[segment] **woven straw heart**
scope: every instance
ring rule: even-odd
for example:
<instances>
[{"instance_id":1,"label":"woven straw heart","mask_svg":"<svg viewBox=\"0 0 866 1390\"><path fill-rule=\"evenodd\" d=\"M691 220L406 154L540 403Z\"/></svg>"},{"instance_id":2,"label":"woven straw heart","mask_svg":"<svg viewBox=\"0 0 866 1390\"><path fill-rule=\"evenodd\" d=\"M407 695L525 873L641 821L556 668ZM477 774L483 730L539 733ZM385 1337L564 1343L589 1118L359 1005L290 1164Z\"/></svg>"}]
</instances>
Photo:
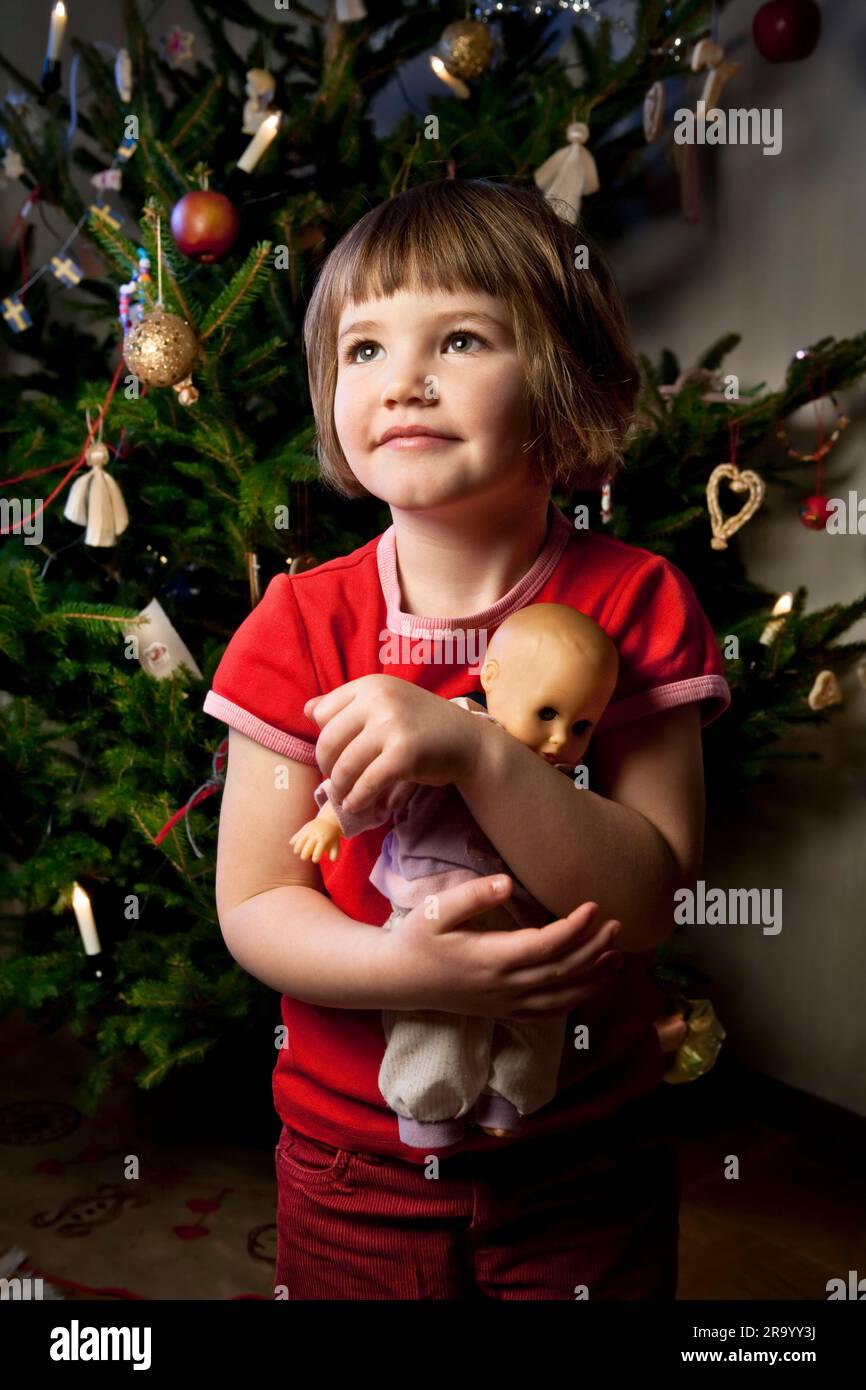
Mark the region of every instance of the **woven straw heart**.
<instances>
[{"instance_id":1,"label":"woven straw heart","mask_svg":"<svg viewBox=\"0 0 866 1390\"><path fill-rule=\"evenodd\" d=\"M740 470L733 463L720 464L712 471L707 484L707 499L713 536L711 542L712 548L719 550L727 548L727 540L753 516L763 501L765 486L763 479L752 470ZM719 486L722 480L729 480L732 492L749 494L747 500L739 512L729 517L723 517L718 500Z\"/></svg>"}]
</instances>

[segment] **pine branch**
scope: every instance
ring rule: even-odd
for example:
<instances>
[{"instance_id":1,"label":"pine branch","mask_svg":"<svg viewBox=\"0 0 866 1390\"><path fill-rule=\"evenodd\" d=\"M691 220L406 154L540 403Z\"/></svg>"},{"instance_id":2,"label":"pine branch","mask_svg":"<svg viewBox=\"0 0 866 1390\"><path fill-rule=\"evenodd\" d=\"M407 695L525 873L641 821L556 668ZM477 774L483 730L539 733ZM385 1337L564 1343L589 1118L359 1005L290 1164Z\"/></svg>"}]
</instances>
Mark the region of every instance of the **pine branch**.
<instances>
[{"instance_id":1,"label":"pine branch","mask_svg":"<svg viewBox=\"0 0 866 1390\"><path fill-rule=\"evenodd\" d=\"M174 151L178 151L188 143L194 150L199 144L203 144L215 125L220 107L225 101L225 78L216 72L201 92L197 92L189 103L176 114L165 138L165 146Z\"/></svg>"},{"instance_id":2,"label":"pine branch","mask_svg":"<svg viewBox=\"0 0 866 1390\"><path fill-rule=\"evenodd\" d=\"M258 298L264 293L267 278L263 269L272 249L272 241L262 241L253 248L246 261L208 311L201 326L200 339L203 343L216 332L226 330L236 324Z\"/></svg>"}]
</instances>

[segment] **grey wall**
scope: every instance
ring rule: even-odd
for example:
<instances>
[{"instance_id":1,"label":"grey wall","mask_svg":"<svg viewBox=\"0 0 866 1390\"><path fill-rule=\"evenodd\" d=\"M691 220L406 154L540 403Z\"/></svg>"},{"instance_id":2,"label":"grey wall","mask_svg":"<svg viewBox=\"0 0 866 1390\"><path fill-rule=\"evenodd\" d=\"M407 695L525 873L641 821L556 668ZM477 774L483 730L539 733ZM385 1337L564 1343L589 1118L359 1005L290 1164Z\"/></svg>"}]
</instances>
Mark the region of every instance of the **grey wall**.
<instances>
[{"instance_id":1,"label":"grey wall","mask_svg":"<svg viewBox=\"0 0 866 1390\"><path fill-rule=\"evenodd\" d=\"M783 147L776 157L749 146L718 146L700 151L715 171L715 204L708 198L703 223L691 227L676 215L642 228L613 250L614 266L629 297L637 343L651 355L669 345L687 366L720 335L733 329L744 336L725 367L739 374L743 388L763 381L776 390L796 349L829 334L838 338L866 331L866 91L863 80L866 10L862 5L824 4L824 33L810 60L775 66L762 59L750 39L755 3L736 0L721 21L720 40L745 37L736 57L744 66L722 95L720 106L782 108ZM828 726L799 735L795 746L821 753L820 763L786 764L777 784L754 795L748 816L735 824L710 824L704 876L708 886L782 888L784 922L779 936L764 936L759 926L695 926L686 938L713 979L717 1008L729 1032L728 1049L772 1076L866 1115L866 692L852 671L842 682L847 704ZM866 536L835 536L807 531L798 520L798 500L813 491L807 470L800 489L771 489L759 515L740 534L746 561L755 579L776 594L806 584L812 608L866 593ZM853 421L827 464L826 492L845 498L850 487L866 498L866 394L861 387L841 394L840 403ZM797 448L814 449L814 406L798 411L790 432ZM859 622L850 637L866 639L866 622ZM830 401L823 401L824 420L834 418Z\"/></svg>"}]
</instances>

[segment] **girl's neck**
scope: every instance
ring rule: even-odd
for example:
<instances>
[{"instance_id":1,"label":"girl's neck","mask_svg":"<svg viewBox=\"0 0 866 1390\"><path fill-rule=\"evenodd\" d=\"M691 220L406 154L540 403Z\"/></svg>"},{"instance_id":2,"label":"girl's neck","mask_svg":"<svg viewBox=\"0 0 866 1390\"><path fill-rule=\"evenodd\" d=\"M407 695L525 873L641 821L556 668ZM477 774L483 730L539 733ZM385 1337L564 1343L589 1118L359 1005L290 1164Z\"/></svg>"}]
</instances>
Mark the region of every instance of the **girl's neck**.
<instances>
[{"instance_id":1,"label":"girl's neck","mask_svg":"<svg viewBox=\"0 0 866 1390\"><path fill-rule=\"evenodd\" d=\"M472 616L493 606L527 574L544 547L548 533L549 490L536 490L521 498L518 505L498 510L488 507L471 512L464 508L459 519L391 508L402 610L406 614L434 617Z\"/></svg>"}]
</instances>

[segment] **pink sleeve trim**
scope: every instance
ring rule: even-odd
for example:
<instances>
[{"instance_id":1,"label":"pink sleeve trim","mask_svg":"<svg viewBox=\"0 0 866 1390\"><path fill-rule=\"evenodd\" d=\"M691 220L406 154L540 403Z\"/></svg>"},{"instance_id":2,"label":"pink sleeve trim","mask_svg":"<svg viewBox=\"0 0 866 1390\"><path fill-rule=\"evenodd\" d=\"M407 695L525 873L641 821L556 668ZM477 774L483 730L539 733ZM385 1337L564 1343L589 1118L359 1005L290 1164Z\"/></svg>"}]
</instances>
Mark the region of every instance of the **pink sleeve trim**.
<instances>
[{"instance_id":1,"label":"pink sleeve trim","mask_svg":"<svg viewBox=\"0 0 866 1390\"><path fill-rule=\"evenodd\" d=\"M210 690L204 699L203 710L255 741L293 760L312 766L316 766L315 741L309 743L266 723L231 701Z\"/></svg>"},{"instance_id":2,"label":"pink sleeve trim","mask_svg":"<svg viewBox=\"0 0 866 1390\"><path fill-rule=\"evenodd\" d=\"M596 733L602 733L621 724L660 711L696 701L713 701L702 710L702 728L714 721L728 708L731 702L730 688L722 676L713 674L695 677L661 686L626 697L610 705L600 721Z\"/></svg>"}]
</instances>

